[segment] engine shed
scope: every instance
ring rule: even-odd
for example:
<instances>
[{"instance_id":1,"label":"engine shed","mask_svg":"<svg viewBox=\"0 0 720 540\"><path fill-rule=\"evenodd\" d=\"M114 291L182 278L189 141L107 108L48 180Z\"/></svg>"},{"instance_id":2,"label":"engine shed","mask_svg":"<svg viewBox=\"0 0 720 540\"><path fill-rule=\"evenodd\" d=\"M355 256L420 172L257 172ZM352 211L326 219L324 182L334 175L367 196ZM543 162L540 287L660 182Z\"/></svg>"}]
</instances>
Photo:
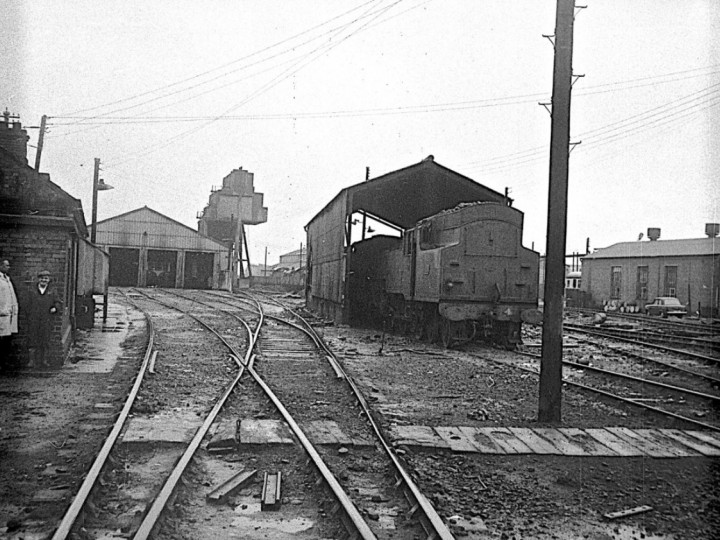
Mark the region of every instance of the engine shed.
<instances>
[{"instance_id":1,"label":"engine shed","mask_svg":"<svg viewBox=\"0 0 720 540\"><path fill-rule=\"evenodd\" d=\"M306 225L307 241L307 260L306 303L309 308L338 323L346 324L350 322L351 308L348 300L351 296L350 261L353 242L362 238L353 238L353 224L368 217L397 231L400 236L403 231L412 227L420 220L462 203L477 202L496 202L511 205L512 201L505 195L484 186L465 176L437 163L431 155L418 163L343 189Z\"/></svg>"},{"instance_id":2,"label":"engine shed","mask_svg":"<svg viewBox=\"0 0 720 540\"><path fill-rule=\"evenodd\" d=\"M141 208L98 222L96 243L109 253L109 282L111 286L125 286L212 289L230 289L229 247L218 241L203 235L181 223L145 206Z\"/></svg>"}]
</instances>

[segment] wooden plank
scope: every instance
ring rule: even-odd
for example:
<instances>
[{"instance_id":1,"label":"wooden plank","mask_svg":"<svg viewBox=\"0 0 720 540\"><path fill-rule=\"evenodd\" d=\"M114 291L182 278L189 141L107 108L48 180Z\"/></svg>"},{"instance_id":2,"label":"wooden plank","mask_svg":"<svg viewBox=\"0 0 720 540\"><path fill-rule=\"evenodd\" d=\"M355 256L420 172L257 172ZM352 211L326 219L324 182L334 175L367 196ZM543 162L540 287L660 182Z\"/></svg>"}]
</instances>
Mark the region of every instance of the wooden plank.
<instances>
[{"instance_id":1,"label":"wooden plank","mask_svg":"<svg viewBox=\"0 0 720 540\"><path fill-rule=\"evenodd\" d=\"M443 449L449 449L448 443L440 437L438 433L431 427L427 426L393 426L390 431L395 443L399 445L429 447Z\"/></svg>"},{"instance_id":2,"label":"wooden plank","mask_svg":"<svg viewBox=\"0 0 720 540\"><path fill-rule=\"evenodd\" d=\"M292 444L293 440L287 427L282 421L265 419L243 419L240 423L238 438L240 444Z\"/></svg>"},{"instance_id":3,"label":"wooden plank","mask_svg":"<svg viewBox=\"0 0 720 540\"><path fill-rule=\"evenodd\" d=\"M535 433L550 443L559 450L562 455L572 455L577 456L586 455L585 451L579 446L571 441L563 434L558 430L554 428L531 428Z\"/></svg>"},{"instance_id":4,"label":"wooden plank","mask_svg":"<svg viewBox=\"0 0 720 540\"><path fill-rule=\"evenodd\" d=\"M455 452L477 452L478 448L468 436L457 427L454 427L436 427L435 430L448 445L451 450Z\"/></svg>"},{"instance_id":5,"label":"wooden plank","mask_svg":"<svg viewBox=\"0 0 720 540\"><path fill-rule=\"evenodd\" d=\"M485 454L498 454L502 455L506 454L505 450L495 442L493 438L488 435L489 431L494 428L475 428L462 426L460 429L467 437L471 439L478 452Z\"/></svg>"},{"instance_id":6,"label":"wooden plank","mask_svg":"<svg viewBox=\"0 0 720 540\"><path fill-rule=\"evenodd\" d=\"M659 429L636 429L635 431L644 438L653 442L664 448L669 452L673 452L673 457L680 457L699 456L698 452L684 445L675 439L663 435Z\"/></svg>"},{"instance_id":7,"label":"wooden plank","mask_svg":"<svg viewBox=\"0 0 720 540\"><path fill-rule=\"evenodd\" d=\"M226 419L214 424L211 429L211 438L207 445L207 451L229 451L237 447L237 421L234 419Z\"/></svg>"},{"instance_id":8,"label":"wooden plank","mask_svg":"<svg viewBox=\"0 0 720 540\"><path fill-rule=\"evenodd\" d=\"M605 429L597 428L591 428L584 430L587 434L615 452L619 455L628 457L637 456L643 456L647 454L642 449L627 441L618 437Z\"/></svg>"},{"instance_id":9,"label":"wooden plank","mask_svg":"<svg viewBox=\"0 0 720 540\"><path fill-rule=\"evenodd\" d=\"M557 448L535 433L529 428L514 428L508 428L514 435L528 446L534 454L555 455L563 455Z\"/></svg>"},{"instance_id":10,"label":"wooden plank","mask_svg":"<svg viewBox=\"0 0 720 540\"><path fill-rule=\"evenodd\" d=\"M223 483L210 493L206 495L206 500L211 503L219 504L224 502L227 498L229 496L252 480L257 472L257 470L253 470L251 471L242 471L236 474Z\"/></svg>"},{"instance_id":11,"label":"wooden plank","mask_svg":"<svg viewBox=\"0 0 720 540\"><path fill-rule=\"evenodd\" d=\"M569 438L574 443L580 446L588 455L595 456L617 456L618 454L610 448L601 443L581 429L575 428L560 428L559 431Z\"/></svg>"},{"instance_id":12,"label":"wooden plank","mask_svg":"<svg viewBox=\"0 0 720 540\"><path fill-rule=\"evenodd\" d=\"M720 449L720 441L717 437L717 433L711 432L702 431L694 430L690 430L685 432L707 444L714 446Z\"/></svg>"},{"instance_id":13,"label":"wooden plank","mask_svg":"<svg viewBox=\"0 0 720 540\"><path fill-rule=\"evenodd\" d=\"M672 452L658 444L657 444L650 440L644 438L633 430L629 428L621 427L610 427L606 429L621 438L631 443L642 450L648 455L652 457L673 457Z\"/></svg>"},{"instance_id":14,"label":"wooden plank","mask_svg":"<svg viewBox=\"0 0 720 540\"><path fill-rule=\"evenodd\" d=\"M270 444L293 444L293 439L290 430L285 422L277 420L259 420L260 424L265 428L267 436L267 442Z\"/></svg>"},{"instance_id":15,"label":"wooden plank","mask_svg":"<svg viewBox=\"0 0 720 540\"><path fill-rule=\"evenodd\" d=\"M611 520L621 518L646 512L652 510L653 508L645 505L633 508L615 512L604 514L604 517Z\"/></svg>"},{"instance_id":16,"label":"wooden plank","mask_svg":"<svg viewBox=\"0 0 720 540\"><path fill-rule=\"evenodd\" d=\"M326 430L336 439L338 444L343 445L352 445L352 439L345 434L340 428L336 422L324 420L316 422L324 424Z\"/></svg>"},{"instance_id":17,"label":"wooden plank","mask_svg":"<svg viewBox=\"0 0 720 540\"><path fill-rule=\"evenodd\" d=\"M691 436L680 430L672 429L661 429L660 432L664 435L673 439L705 456L720 456L720 450L713 446L705 443Z\"/></svg>"},{"instance_id":18,"label":"wooden plank","mask_svg":"<svg viewBox=\"0 0 720 540\"><path fill-rule=\"evenodd\" d=\"M319 421L311 421L304 425L303 430L315 445L338 445L338 440L329 430L325 422Z\"/></svg>"},{"instance_id":19,"label":"wooden plank","mask_svg":"<svg viewBox=\"0 0 720 540\"><path fill-rule=\"evenodd\" d=\"M511 431L506 428L492 428L485 434L489 437L508 454L530 454L534 453L530 448L514 435Z\"/></svg>"}]
</instances>

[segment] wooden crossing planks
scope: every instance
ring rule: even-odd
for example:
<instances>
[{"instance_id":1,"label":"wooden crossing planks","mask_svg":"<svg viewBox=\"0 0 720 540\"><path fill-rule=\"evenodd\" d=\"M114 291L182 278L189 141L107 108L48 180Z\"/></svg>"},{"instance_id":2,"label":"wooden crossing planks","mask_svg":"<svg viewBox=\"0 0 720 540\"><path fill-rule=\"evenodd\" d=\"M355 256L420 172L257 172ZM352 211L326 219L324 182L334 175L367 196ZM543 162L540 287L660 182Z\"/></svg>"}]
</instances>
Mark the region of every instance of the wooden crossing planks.
<instances>
[{"instance_id":1,"label":"wooden crossing planks","mask_svg":"<svg viewBox=\"0 0 720 540\"><path fill-rule=\"evenodd\" d=\"M565 427L561 428L475 427L463 426L440 427L418 426L395 426L391 431L396 443L409 446L445 449L457 452L503 455L518 455L525 454L548 455L623 457L647 456L657 458L674 458L698 456L720 456L720 436L711 432L662 429L634 429L618 427L580 429Z\"/></svg>"},{"instance_id":2,"label":"wooden crossing planks","mask_svg":"<svg viewBox=\"0 0 720 540\"><path fill-rule=\"evenodd\" d=\"M448 445L451 450L455 452L478 452L478 448L467 434L460 430L460 428L451 426L452 427L436 427L435 429L440 436Z\"/></svg>"}]
</instances>

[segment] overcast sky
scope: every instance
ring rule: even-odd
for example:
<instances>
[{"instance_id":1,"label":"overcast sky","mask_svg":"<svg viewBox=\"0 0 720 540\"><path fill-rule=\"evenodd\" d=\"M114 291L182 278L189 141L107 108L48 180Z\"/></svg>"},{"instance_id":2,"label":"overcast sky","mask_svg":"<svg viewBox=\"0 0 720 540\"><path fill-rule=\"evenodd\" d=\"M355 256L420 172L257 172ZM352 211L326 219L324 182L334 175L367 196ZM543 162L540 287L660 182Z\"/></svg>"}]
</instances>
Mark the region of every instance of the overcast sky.
<instances>
[{"instance_id":1,"label":"overcast sky","mask_svg":"<svg viewBox=\"0 0 720 540\"><path fill-rule=\"evenodd\" d=\"M152 0L11 0L4 3L5 20L1 38L0 106L20 115L24 125L37 127L43 114L50 116L40 168L67 192L82 200L86 217L90 218L93 158L101 158L103 178L117 189L99 194L98 216L102 219L146 205L193 228L212 190L231 170L241 167L255 174L255 190L264 193L269 222L248 228L252 263L261 263L267 246L269 263L305 242L304 225L343 188L362 181L368 166L372 178L416 163L432 153L437 162L500 192L509 187L516 206L525 213L524 244L544 253L546 238L550 116L540 102L551 101L553 46L542 34L554 34L555 0ZM570 162L567 252L584 251L587 237L593 249L636 239L650 227L662 228L662 239L703 237L705 222L720 222L720 2L712 0L587 0L575 19L574 73L581 76L573 87L571 131L575 145ZM31 146L37 143L38 129L29 129ZM36 149L29 148L28 158L32 166Z\"/></svg>"}]
</instances>

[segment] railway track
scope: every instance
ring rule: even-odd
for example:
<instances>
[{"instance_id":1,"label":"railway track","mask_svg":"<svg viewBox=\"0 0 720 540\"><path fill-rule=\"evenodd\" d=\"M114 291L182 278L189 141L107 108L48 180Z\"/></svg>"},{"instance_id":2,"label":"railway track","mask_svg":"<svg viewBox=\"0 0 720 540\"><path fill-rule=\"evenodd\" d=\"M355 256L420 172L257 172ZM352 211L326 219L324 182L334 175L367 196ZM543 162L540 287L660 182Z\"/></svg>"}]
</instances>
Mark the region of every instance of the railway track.
<instances>
[{"instance_id":1,"label":"railway track","mask_svg":"<svg viewBox=\"0 0 720 540\"><path fill-rule=\"evenodd\" d=\"M720 431L720 418L718 411L720 381L715 364L707 364L708 357L685 351L676 352L663 347L649 346L655 353L651 356L638 352L637 346L628 350L627 344L622 348L607 346L607 338L611 336L591 332L582 332L586 337L580 342L575 337L565 343L563 361L563 383L653 412L669 421L687 427ZM516 362L508 361L512 365L539 375L540 354L521 350L511 354L533 360L520 365Z\"/></svg>"},{"instance_id":2,"label":"railway track","mask_svg":"<svg viewBox=\"0 0 720 540\"><path fill-rule=\"evenodd\" d=\"M308 538L453 538L452 534L408 476L375 425L365 401L343 371L308 325L282 319L294 317L281 305L196 293L179 295L157 290L131 293L133 302L144 310L156 328L131 397L123 408L130 420L119 419L102 453L52 538L59 539L81 533L96 538L188 537L196 539L224 537L263 538L277 526L306 532ZM224 505L211 505L210 488L226 478L244 476L246 484L222 496ZM271 505L276 512L255 512L258 490L263 498L260 506ZM176 429L191 426L192 436L180 437ZM261 490L256 471L266 471ZM275 445L262 439L274 435ZM160 437L151 426L165 431Z\"/></svg>"},{"instance_id":3,"label":"railway track","mask_svg":"<svg viewBox=\"0 0 720 540\"><path fill-rule=\"evenodd\" d=\"M619 337L640 343L657 344L675 347L681 346L687 349L700 350L714 355L720 362L720 327L714 324L703 324L699 322L687 322L665 319L661 319L635 314L600 312L607 316L611 324L599 326L583 320L583 315L592 316L599 312L592 310L581 310L577 308L569 311L570 316L564 327L570 329L601 332L609 336ZM576 322L572 322L572 313L579 313L582 317ZM614 323L621 321L620 326Z\"/></svg>"}]
</instances>

